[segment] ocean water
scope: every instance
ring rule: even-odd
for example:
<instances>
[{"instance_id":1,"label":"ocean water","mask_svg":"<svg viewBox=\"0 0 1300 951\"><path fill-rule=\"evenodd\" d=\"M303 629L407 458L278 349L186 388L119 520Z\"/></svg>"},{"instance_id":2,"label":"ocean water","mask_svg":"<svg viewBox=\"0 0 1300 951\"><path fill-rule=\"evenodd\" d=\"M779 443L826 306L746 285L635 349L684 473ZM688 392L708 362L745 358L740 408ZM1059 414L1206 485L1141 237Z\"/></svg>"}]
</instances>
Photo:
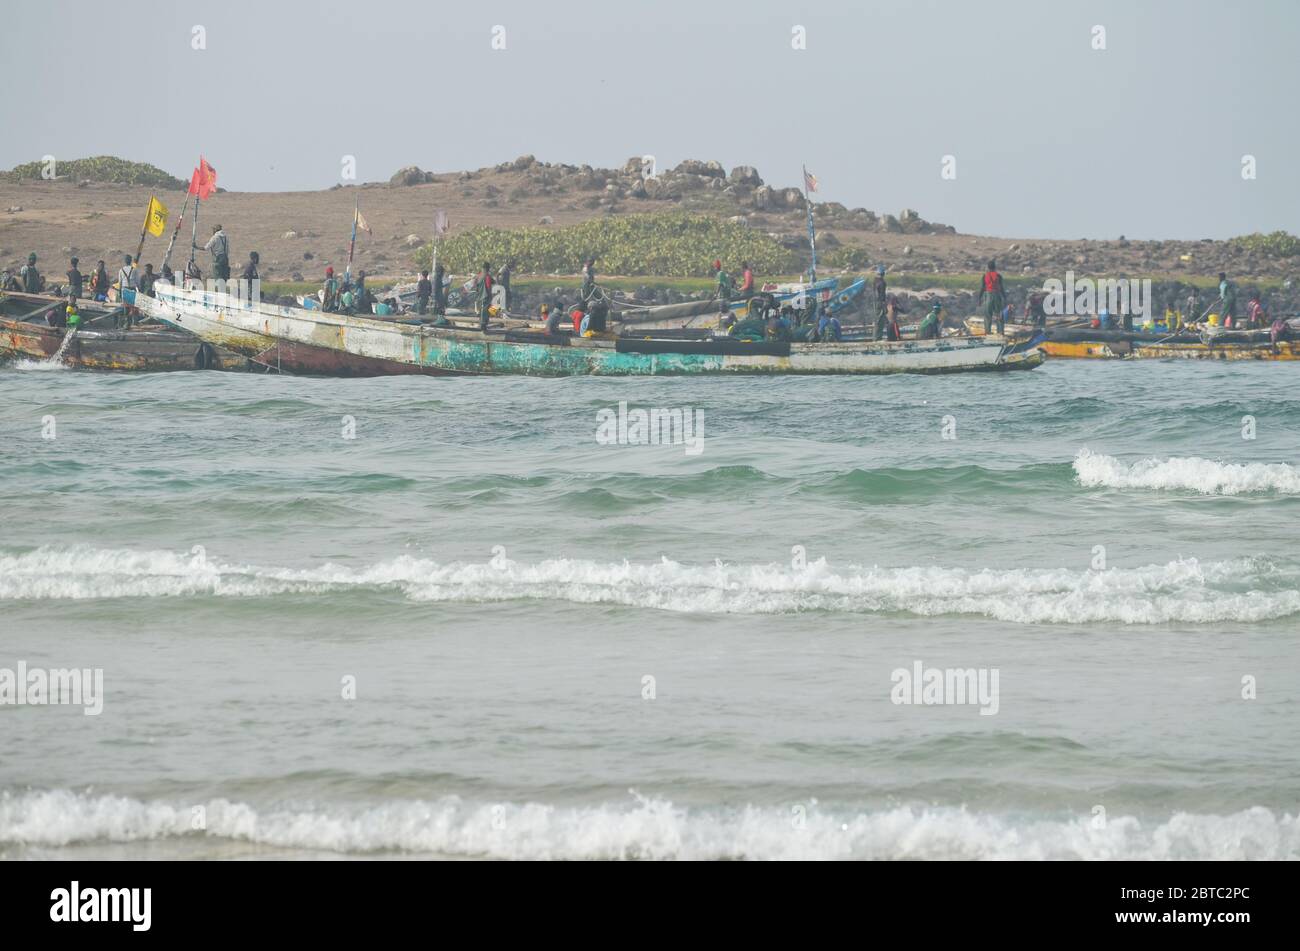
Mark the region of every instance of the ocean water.
<instances>
[{"instance_id":1,"label":"ocean water","mask_svg":"<svg viewBox=\"0 0 1300 951\"><path fill-rule=\"evenodd\" d=\"M300 379L212 373L100 375L23 366L0 369L0 667L102 669L102 713L88 717L80 705L0 705L0 856L256 858L1298 858L1300 845L1300 391L1288 365L1054 362L1027 374L849 379ZM623 402L631 409L684 409L701 422L694 445L602 443L602 421ZM979 702L901 703L898 684L920 670L973 670L997 688Z\"/></svg>"}]
</instances>

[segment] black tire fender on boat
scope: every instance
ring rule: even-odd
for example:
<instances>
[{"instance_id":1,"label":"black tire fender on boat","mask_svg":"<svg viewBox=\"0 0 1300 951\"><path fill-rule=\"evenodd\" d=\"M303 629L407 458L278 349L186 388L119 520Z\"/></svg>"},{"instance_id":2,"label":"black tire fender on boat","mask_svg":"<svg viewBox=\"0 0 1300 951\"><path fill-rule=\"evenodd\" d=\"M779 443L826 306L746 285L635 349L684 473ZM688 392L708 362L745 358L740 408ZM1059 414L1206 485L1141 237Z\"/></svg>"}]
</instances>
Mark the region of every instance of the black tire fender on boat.
<instances>
[{"instance_id":1,"label":"black tire fender on boat","mask_svg":"<svg viewBox=\"0 0 1300 951\"><path fill-rule=\"evenodd\" d=\"M200 344L194 355L194 363L195 369L202 370L212 369L216 364L216 354L210 344L205 342Z\"/></svg>"}]
</instances>

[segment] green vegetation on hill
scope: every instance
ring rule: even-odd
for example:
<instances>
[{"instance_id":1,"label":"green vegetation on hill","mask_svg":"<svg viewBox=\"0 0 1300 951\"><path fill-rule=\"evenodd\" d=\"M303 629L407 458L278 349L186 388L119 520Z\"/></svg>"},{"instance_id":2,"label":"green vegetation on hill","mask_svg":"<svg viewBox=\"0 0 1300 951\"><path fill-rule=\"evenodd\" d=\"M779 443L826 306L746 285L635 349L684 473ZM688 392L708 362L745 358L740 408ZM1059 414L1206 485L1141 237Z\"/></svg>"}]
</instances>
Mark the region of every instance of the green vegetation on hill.
<instances>
[{"instance_id":1,"label":"green vegetation on hill","mask_svg":"<svg viewBox=\"0 0 1300 951\"><path fill-rule=\"evenodd\" d=\"M713 217L679 212L593 219L576 225L556 228L534 227L508 231L479 227L442 241L439 247L439 261L454 273L473 273L487 260L496 268L511 261L517 274L575 274L588 257L596 258L598 272L626 275L655 275L669 277L702 277L711 274L711 262L716 258L734 272L746 260L760 273L784 273L799 269L798 256L765 233ZM430 244L416 251L416 267L428 267L432 255Z\"/></svg>"},{"instance_id":2,"label":"green vegetation on hill","mask_svg":"<svg viewBox=\"0 0 1300 951\"><path fill-rule=\"evenodd\" d=\"M1228 243L1234 251L1257 252L1275 258L1300 256L1300 238L1283 231L1277 231L1267 234L1255 233L1230 239Z\"/></svg>"},{"instance_id":3,"label":"green vegetation on hill","mask_svg":"<svg viewBox=\"0 0 1300 951\"><path fill-rule=\"evenodd\" d=\"M134 162L111 156L101 156L89 158L56 161L54 171L57 179L81 180L147 186L161 189L180 190L188 187L188 183L177 178L148 163ZM18 166L2 175L11 182L21 179L40 179L47 163L41 161L34 161Z\"/></svg>"}]
</instances>

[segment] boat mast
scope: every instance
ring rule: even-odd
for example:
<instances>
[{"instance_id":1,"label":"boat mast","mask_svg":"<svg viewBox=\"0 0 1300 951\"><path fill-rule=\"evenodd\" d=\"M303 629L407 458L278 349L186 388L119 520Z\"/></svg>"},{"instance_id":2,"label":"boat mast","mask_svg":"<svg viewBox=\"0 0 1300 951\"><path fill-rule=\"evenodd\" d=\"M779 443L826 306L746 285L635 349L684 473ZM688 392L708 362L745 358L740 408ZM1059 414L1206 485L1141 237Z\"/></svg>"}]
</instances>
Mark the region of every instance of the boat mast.
<instances>
[{"instance_id":1,"label":"boat mast","mask_svg":"<svg viewBox=\"0 0 1300 951\"><path fill-rule=\"evenodd\" d=\"M816 255L815 232L812 201L809 196L809 192L816 189L815 179L810 178L805 165L803 171L804 196L807 209L807 224L811 253L810 283L816 283Z\"/></svg>"}]
</instances>

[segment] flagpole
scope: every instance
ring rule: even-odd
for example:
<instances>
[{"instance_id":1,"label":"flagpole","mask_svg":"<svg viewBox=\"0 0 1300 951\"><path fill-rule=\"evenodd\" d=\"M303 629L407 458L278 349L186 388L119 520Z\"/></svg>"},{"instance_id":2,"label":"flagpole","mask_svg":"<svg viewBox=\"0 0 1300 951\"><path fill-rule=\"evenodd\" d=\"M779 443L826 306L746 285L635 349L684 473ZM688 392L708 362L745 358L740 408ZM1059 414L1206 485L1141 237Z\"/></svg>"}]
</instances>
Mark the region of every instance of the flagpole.
<instances>
[{"instance_id":1,"label":"flagpole","mask_svg":"<svg viewBox=\"0 0 1300 951\"><path fill-rule=\"evenodd\" d=\"M353 260L355 245L357 225L359 214L359 195L354 206L354 218L352 226L348 262L345 271L345 284L350 281L350 271Z\"/></svg>"},{"instance_id":2,"label":"flagpole","mask_svg":"<svg viewBox=\"0 0 1300 951\"><path fill-rule=\"evenodd\" d=\"M814 220L812 203L809 197L808 188L808 176L805 165L803 169L803 175L804 195L807 207L808 229L811 253L811 267L810 274L812 283L816 283L816 253Z\"/></svg>"},{"instance_id":3,"label":"flagpole","mask_svg":"<svg viewBox=\"0 0 1300 951\"><path fill-rule=\"evenodd\" d=\"M188 191L183 206L167 248L161 266L161 271L166 269L184 218L187 210L191 195Z\"/></svg>"},{"instance_id":4,"label":"flagpole","mask_svg":"<svg viewBox=\"0 0 1300 951\"><path fill-rule=\"evenodd\" d=\"M135 263L138 263L142 254L144 244L155 197L151 194L151 199L146 209L146 213L136 254L134 259Z\"/></svg>"},{"instance_id":5,"label":"flagpole","mask_svg":"<svg viewBox=\"0 0 1300 951\"><path fill-rule=\"evenodd\" d=\"M187 269L187 276L194 271L195 258L197 250L197 226L201 202L196 196L195 206L195 210L192 222L191 252Z\"/></svg>"}]
</instances>

